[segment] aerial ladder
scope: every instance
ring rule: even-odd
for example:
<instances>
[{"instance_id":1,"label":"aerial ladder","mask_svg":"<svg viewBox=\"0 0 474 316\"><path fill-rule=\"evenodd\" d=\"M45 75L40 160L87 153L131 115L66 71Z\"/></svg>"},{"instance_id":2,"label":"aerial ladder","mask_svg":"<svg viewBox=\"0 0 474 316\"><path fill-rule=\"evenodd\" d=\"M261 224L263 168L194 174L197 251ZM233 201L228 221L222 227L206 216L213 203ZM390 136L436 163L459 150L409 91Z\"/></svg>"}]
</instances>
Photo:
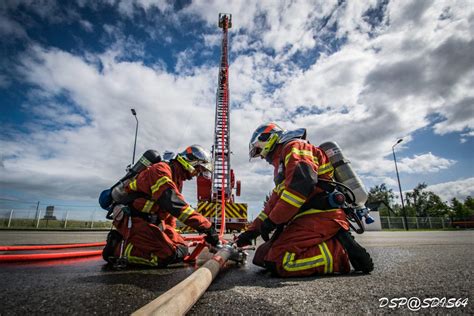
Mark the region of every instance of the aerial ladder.
<instances>
[{"instance_id":1,"label":"aerial ladder","mask_svg":"<svg viewBox=\"0 0 474 316\"><path fill-rule=\"evenodd\" d=\"M240 197L241 183L235 180L235 175L230 163L230 117L229 88L228 45L228 29L232 27L232 14L220 13L218 25L222 30L221 54L216 97L216 104L214 138L214 143L212 148L213 166L213 171L211 179L203 177L198 177L197 184L198 205L197 210L215 224L217 228L224 227L221 231L228 230L235 230L240 231L248 224L247 215L247 203L235 203L234 194Z\"/></svg>"}]
</instances>

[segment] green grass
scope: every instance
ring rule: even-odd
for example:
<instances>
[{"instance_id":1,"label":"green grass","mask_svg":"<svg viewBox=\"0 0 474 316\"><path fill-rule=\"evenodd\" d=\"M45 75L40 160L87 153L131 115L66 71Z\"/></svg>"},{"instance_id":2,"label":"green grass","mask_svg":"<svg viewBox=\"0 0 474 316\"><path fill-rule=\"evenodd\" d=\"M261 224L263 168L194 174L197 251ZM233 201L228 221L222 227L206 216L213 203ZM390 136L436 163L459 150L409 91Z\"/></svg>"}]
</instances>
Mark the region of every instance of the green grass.
<instances>
[{"instance_id":1,"label":"green grass","mask_svg":"<svg viewBox=\"0 0 474 316\"><path fill-rule=\"evenodd\" d=\"M12 219L10 223L10 227L8 227L8 219L0 220L0 229L57 229L61 230L80 229L88 230L93 229L110 229L112 223L109 221L94 221L91 228L91 221L68 220L65 228L65 221L61 220L40 220L37 228L36 220L29 219Z\"/></svg>"}]
</instances>

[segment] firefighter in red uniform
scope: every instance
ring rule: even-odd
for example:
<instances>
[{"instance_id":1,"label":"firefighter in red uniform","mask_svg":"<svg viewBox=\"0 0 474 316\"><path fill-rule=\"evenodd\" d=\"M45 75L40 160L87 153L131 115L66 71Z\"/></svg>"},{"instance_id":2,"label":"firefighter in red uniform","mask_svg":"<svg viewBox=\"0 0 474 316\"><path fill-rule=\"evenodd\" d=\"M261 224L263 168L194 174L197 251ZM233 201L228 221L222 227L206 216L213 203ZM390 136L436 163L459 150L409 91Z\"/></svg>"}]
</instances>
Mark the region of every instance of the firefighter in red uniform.
<instances>
[{"instance_id":1,"label":"firefighter in red uniform","mask_svg":"<svg viewBox=\"0 0 474 316\"><path fill-rule=\"evenodd\" d=\"M175 231L176 219L202 233L206 234L206 241L215 246L219 241L218 235L211 223L188 204L181 193L183 182L190 179L198 174L211 171L210 154L199 145L191 145L173 159L167 162L163 161L149 166L135 177L125 182L123 188L126 194L133 197L129 204L116 206L114 210L113 230L109 234L103 253L103 259L110 263L116 262L118 258L125 258L127 263L161 267L171 263L180 262L188 253L187 242Z\"/></svg>"},{"instance_id":2,"label":"firefighter in red uniform","mask_svg":"<svg viewBox=\"0 0 474 316\"><path fill-rule=\"evenodd\" d=\"M306 130L284 131L275 122L258 126L252 137L249 146L250 158L260 157L274 166L274 179L275 187L264 208L247 231L238 236L236 242L239 247L251 244L251 241L261 235L264 240L268 240L256 250L253 263L268 269L278 276L286 277L293 276L304 276L316 274L346 273L350 272L350 261L356 271L367 273L373 270L373 263L368 253L353 238L349 232L349 224L342 209L329 206L325 201L328 193L318 185L318 179L332 180L334 168L323 150L310 144L306 139ZM268 235L276 229L270 241Z\"/></svg>"}]
</instances>

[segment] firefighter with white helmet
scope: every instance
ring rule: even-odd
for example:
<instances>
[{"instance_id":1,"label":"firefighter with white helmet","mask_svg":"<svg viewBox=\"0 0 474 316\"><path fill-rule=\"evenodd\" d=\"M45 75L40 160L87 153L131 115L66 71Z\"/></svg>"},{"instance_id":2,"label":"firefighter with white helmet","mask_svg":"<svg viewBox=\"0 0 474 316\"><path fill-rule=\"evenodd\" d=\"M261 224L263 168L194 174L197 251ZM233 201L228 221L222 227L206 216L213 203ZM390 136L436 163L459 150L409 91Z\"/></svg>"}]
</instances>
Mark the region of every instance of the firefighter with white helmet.
<instances>
[{"instance_id":1,"label":"firefighter with white helmet","mask_svg":"<svg viewBox=\"0 0 474 316\"><path fill-rule=\"evenodd\" d=\"M176 219L202 233L206 234L206 241L215 246L219 241L218 235L211 223L188 204L181 193L183 181L188 180L199 174L211 171L211 155L204 148L198 145L191 145L172 159L168 161L163 161L153 164L142 171L135 177L124 182L122 187L125 194L115 196L122 196L123 201L117 201L117 212L114 208L113 230L109 234L103 256L106 261L113 263L120 259L125 259L128 263L152 266L166 266L167 264L181 261L188 253L187 244L181 236L175 231L176 225Z\"/></svg>"},{"instance_id":2,"label":"firefighter with white helmet","mask_svg":"<svg viewBox=\"0 0 474 316\"><path fill-rule=\"evenodd\" d=\"M340 195L328 199L329 192L317 182L332 181L334 170L327 155L321 148L312 145L306 139L306 128L286 131L275 123L267 123L258 127L252 135L249 145L250 159L258 157L264 159L274 167L274 179L275 187L263 210L248 229L237 237L236 242L239 247L251 244L251 240L261 235L266 242L257 249L253 263L268 269L278 276L304 276L316 274L346 273L350 271L350 261L356 271L367 273L373 270L373 263L368 253L356 242L348 231L350 227L345 214L337 200L344 197ZM275 230L272 238L268 236Z\"/></svg>"}]
</instances>

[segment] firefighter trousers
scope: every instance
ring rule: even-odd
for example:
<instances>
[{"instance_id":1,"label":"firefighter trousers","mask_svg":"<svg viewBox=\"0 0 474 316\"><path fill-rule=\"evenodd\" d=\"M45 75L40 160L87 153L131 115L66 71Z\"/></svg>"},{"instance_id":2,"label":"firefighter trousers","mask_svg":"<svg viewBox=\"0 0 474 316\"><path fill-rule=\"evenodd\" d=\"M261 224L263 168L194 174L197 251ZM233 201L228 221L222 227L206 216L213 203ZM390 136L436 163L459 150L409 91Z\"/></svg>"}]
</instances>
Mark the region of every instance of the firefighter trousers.
<instances>
[{"instance_id":1,"label":"firefighter trousers","mask_svg":"<svg viewBox=\"0 0 474 316\"><path fill-rule=\"evenodd\" d=\"M114 226L123 237L124 243L119 243L116 248L114 253L117 258L121 255L127 259L128 263L147 266L162 267L166 266L167 264L181 261L188 252L187 244L180 234L175 231L173 227L168 225L162 220L159 225L153 224L139 217L132 217L132 223L131 228L128 228L129 216L125 216L120 221L114 220Z\"/></svg>"},{"instance_id":2,"label":"firefighter trousers","mask_svg":"<svg viewBox=\"0 0 474 316\"><path fill-rule=\"evenodd\" d=\"M340 229L349 229L338 215L335 219L333 214L310 214L310 215L299 217L286 226L279 236L261 245L256 251L253 263L260 266L267 268L280 277L297 277L313 275L320 275L338 273L350 273L350 264L348 255L346 251L335 236Z\"/></svg>"}]
</instances>

